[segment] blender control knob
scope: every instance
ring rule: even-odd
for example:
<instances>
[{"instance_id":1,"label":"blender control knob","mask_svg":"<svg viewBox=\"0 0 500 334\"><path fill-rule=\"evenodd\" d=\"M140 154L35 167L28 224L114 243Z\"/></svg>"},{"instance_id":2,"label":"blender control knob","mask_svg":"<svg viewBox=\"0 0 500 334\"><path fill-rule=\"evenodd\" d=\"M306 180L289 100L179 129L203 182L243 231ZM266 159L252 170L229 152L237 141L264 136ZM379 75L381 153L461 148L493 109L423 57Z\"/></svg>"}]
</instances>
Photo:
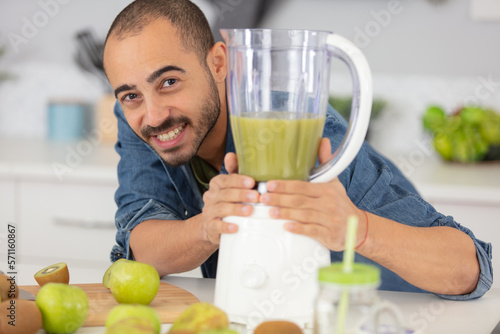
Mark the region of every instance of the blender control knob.
<instances>
[{"instance_id":1,"label":"blender control knob","mask_svg":"<svg viewBox=\"0 0 500 334\"><path fill-rule=\"evenodd\" d=\"M261 287L265 283L267 279L267 275L265 270L261 266L254 264L252 264L245 269L241 275L241 279L243 286L249 288L253 288L255 289Z\"/></svg>"}]
</instances>

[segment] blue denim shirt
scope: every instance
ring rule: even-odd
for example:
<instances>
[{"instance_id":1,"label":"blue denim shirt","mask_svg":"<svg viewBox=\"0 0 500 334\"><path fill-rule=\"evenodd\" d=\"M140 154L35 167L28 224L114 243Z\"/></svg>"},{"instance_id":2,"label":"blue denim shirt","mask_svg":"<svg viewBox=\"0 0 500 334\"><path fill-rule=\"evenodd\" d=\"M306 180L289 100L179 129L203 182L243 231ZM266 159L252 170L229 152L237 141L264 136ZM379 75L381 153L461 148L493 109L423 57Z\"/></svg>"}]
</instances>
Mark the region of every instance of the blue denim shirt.
<instances>
[{"instance_id":1,"label":"blue denim shirt","mask_svg":"<svg viewBox=\"0 0 500 334\"><path fill-rule=\"evenodd\" d=\"M131 230L142 222L149 220L185 220L202 212L203 202L195 179L189 165L174 168L167 166L156 152L136 135L127 123L120 105L116 104L115 114L118 120L118 139L116 149L121 158L118 167L119 187L115 195L118 210L116 214L117 244L112 248L111 261L124 257L129 259L133 258L129 243ZM350 199L359 208L380 216L405 224L419 227L448 226L458 229L470 236L474 242L480 267L480 277L476 290L466 295L439 295L446 299L466 300L480 297L490 289L492 283L491 244L476 239L470 230L454 221L452 217L441 214L419 196L412 184L406 179L393 163L379 154L368 144L364 143L358 155L345 171L339 175L339 179L344 186ZM377 265L381 270L381 289L386 290L420 292L424 291L407 282L391 271L356 253L355 261ZM340 145L347 128L347 124L340 115L329 106L323 136L330 139L334 150ZM215 277L217 262L217 251L201 267L204 277ZM232 136L228 124L226 152L235 152ZM331 261L342 261L342 252L331 252ZM227 173L223 165L221 173Z\"/></svg>"}]
</instances>

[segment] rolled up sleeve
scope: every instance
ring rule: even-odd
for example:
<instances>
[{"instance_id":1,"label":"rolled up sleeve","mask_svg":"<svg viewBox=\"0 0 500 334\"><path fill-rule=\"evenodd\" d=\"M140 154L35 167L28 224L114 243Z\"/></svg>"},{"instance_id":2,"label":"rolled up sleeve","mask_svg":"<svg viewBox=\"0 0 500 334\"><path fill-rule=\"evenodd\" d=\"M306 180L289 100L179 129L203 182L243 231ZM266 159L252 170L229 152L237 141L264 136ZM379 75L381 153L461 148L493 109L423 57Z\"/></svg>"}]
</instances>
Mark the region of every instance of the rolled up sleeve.
<instances>
[{"instance_id":1,"label":"rolled up sleeve","mask_svg":"<svg viewBox=\"0 0 500 334\"><path fill-rule=\"evenodd\" d=\"M450 217L436 211L434 207L427 202L420 196L415 188L394 164L374 150L371 146L365 143L362 147L356 158L339 177L353 203L360 208L403 224L419 227L448 226L455 228L465 233L473 240L480 268L480 277L476 288L473 292L463 295L437 295L443 298L457 300L467 300L481 297L491 288L493 277L491 258L492 258L492 244L478 240L470 230L456 222ZM325 129L325 135L331 139L333 148L336 149L340 143L346 130L346 124L330 110ZM395 274L382 267L382 279L386 278L386 282L381 282L384 289L390 290L395 289L412 291L413 287L409 285L405 286L401 284L401 279Z\"/></svg>"},{"instance_id":2,"label":"rolled up sleeve","mask_svg":"<svg viewBox=\"0 0 500 334\"><path fill-rule=\"evenodd\" d=\"M475 237L471 230L453 221L452 217L445 217L440 223L441 226L449 226L457 228L469 236L473 241L476 249L476 253L480 268L480 273L478 283L475 290L468 294L458 295L435 294L445 299L456 300L469 300L482 297L491 287L493 282L492 260L492 247L491 243L487 243L477 239Z\"/></svg>"}]
</instances>

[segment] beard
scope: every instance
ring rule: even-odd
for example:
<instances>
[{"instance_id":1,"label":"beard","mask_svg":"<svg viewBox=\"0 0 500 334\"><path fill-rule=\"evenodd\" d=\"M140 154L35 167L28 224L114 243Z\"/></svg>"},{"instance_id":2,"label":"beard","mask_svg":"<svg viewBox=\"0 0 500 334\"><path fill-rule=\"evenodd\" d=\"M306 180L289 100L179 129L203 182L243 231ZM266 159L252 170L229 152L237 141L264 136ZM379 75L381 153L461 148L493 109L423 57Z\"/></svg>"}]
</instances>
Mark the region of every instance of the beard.
<instances>
[{"instance_id":1,"label":"beard","mask_svg":"<svg viewBox=\"0 0 500 334\"><path fill-rule=\"evenodd\" d=\"M216 123L220 114L220 99L216 84L210 72L207 75L210 87L208 94L203 98L205 102L201 108L198 119L198 124L194 125L193 120L186 116L182 116L174 118L167 118L160 126L156 127L146 126L140 130L143 138L148 138L153 135L164 131L170 128L186 124L194 130L195 136L194 140L188 145L190 146L187 152L181 152L182 148L178 147L163 150L159 150L150 145L159 155L166 164L171 167L178 167L187 164L197 153L201 145Z\"/></svg>"}]
</instances>

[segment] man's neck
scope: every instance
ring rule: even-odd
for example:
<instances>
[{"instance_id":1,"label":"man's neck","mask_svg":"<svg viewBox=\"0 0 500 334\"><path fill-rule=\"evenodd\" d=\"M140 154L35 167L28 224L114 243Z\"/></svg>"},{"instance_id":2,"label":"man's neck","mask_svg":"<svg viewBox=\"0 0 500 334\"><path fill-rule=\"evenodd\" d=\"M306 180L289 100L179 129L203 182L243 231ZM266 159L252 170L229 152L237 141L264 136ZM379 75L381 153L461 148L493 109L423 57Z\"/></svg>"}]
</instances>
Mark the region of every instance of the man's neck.
<instances>
[{"instance_id":1,"label":"man's neck","mask_svg":"<svg viewBox=\"0 0 500 334\"><path fill-rule=\"evenodd\" d=\"M203 141L198 151L197 155L213 167L220 172L222 168L226 148L227 126L228 119L226 105L221 103L221 107L220 114L215 125L214 126Z\"/></svg>"}]
</instances>

